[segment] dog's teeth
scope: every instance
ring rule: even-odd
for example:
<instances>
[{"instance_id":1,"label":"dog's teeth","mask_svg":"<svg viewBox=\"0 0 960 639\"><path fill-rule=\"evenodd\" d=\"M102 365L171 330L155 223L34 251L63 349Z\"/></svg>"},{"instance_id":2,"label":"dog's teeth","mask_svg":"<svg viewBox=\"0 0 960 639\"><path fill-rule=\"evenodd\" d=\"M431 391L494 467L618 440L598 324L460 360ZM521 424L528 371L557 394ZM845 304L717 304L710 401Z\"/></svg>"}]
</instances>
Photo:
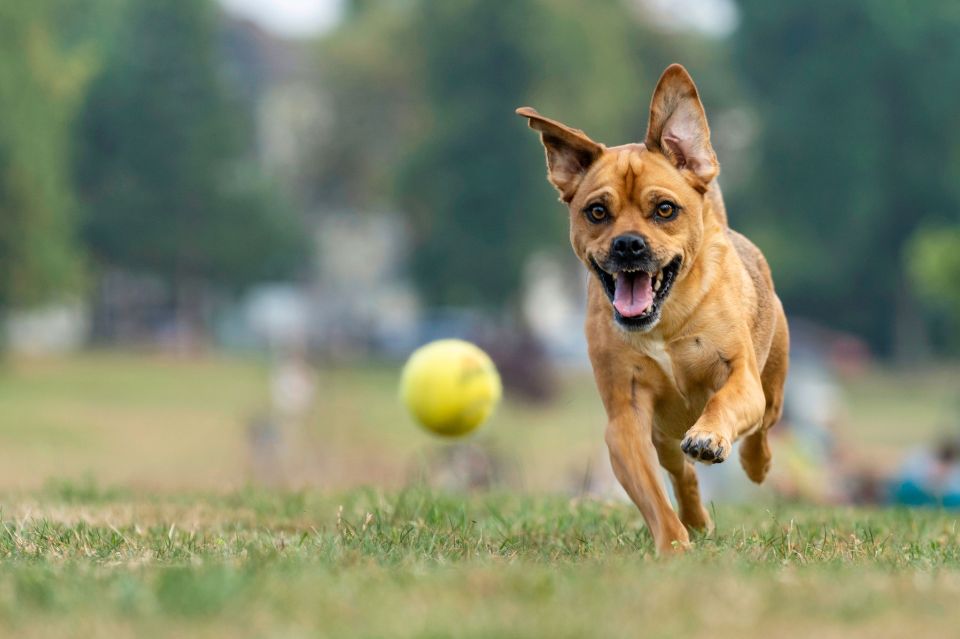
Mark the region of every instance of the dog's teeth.
<instances>
[{"instance_id":1,"label":"dog's teeth","mask_svg":"<svg viewBox=\"0 0 960 639\"><path fill-rule=\"evenodd\" d=\"M660 278L658 277L654 282L653 287L654 292L659 291L661 284Z\"/></svg>"}]
</instances>

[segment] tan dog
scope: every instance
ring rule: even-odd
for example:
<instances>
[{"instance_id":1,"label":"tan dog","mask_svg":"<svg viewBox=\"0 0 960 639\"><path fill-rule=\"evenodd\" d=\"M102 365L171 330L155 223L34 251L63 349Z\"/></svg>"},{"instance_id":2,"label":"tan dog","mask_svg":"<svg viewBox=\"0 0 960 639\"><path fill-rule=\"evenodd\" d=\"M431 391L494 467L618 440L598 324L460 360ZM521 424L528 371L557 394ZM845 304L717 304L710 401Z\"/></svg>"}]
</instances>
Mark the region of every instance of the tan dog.
<instances>
[{"instance_id":1,"label":"tan dog","mask_svg":"<svg viewBox=\"0 0 960 639\"><path fill-rule=\"evenodd\" d=\"M701 502L693 460L709 464L725 462L734 442L745 437L740 449L741 464L752 481L762 482L771 464L766 432L780 417L788 360L788 326L763 255L748 239L730 229L716 177L719 171L703 106L691 77L681 65L672 65L665 71L654 92L645 142L608 148L579 131L544 117L528 106L517 110L540 135L546 151L549 179L570 209L571 246L590 273L586 333L596 381L609 419L605 437L616 476L644 516L660 552L683 548L690 542L687 529L702 530L713 527L708 513ZM658 462L671 474L680 516L673 511L657 467Z\"/></svg>"}]
</instances>

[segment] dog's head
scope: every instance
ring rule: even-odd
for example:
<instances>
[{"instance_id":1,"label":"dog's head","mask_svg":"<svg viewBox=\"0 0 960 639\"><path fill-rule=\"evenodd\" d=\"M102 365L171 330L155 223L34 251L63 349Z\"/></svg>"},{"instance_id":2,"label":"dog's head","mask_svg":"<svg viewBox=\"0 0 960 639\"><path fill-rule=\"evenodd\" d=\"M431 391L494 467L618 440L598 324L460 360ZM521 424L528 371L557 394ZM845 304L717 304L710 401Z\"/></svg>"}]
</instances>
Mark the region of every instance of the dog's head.
<instances>
[{"instance_id":1,"label":"dog's head","mask_svg":"<svg viewBox=\"0 0 960 639\"><path fill-rule=\"evenodd\" d=\"M675 64L666 69L654 92L645 142L609 148L596 142L581 131L544 117L530 107L519 108L516 113L527 118L530 127L540 132L546 152L549 180L558 190L571 212L571 242L578 257L598 278L611 303L614 319L625 329L647 332L658 323L673 285L682 278L703 239L705 194L719 171L703 106L691 77L683 67Z\"/></svg>"}]
</instances>

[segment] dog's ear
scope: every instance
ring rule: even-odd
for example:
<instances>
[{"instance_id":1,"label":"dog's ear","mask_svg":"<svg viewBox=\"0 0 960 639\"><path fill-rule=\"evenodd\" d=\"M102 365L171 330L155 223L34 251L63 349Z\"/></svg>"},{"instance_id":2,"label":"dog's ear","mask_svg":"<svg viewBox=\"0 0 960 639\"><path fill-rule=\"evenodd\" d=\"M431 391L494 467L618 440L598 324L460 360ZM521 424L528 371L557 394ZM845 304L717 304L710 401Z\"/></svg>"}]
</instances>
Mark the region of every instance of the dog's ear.
<instances>
[{"instance_id":1,"label":"dog's ear","mask_svg":"<svg viewBox=\"0 0 960 639\"><path fill-rule=\"evenodd\" d=\"M689 170L705 187L719 173L719 165L710 141L710 132L705 112L696 87L690 75L682 65L672 64L663 73L654 92L650 108L650 115L645 143L648 149L661 151L680 170Z\"/></svg>"},{"instance_id":2,"label":"dog's ear","mask_svg":"<svg viewBox=\"0 0 960 639\"><path fill-rule=\"evenodd\" d=\"M549 180L559 191L564 202L570 203L585 173L601 154L604 146L593 141L582 130L574 129L554 120L542 116L534 109L530 107L517 108L516 113L528 119L528 125L541 133L541 141L545 149Z\"/></svg>"}]
</instances>

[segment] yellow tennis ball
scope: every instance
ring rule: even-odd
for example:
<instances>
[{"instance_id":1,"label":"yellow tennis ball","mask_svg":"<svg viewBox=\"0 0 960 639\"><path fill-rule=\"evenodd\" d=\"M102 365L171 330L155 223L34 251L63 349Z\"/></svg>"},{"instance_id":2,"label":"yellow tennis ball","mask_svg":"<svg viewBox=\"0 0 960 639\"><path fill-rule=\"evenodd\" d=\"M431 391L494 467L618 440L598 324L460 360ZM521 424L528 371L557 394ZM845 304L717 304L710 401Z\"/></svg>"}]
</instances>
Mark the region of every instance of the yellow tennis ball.
<instances>
[{"instance_id":1,"label":"yellow tennis ball","mask_svg":"<svg viewBox=\"0 0 960 639\"><path fill-rule=\"evenodd\" d=\"M447 436L461 436L473 431L491 415L502 396L502 387L499 375L492 361L486 353L474 344L459 339L445 339L432 342L414 351L403 368L400 383L400 397L417 421L427 429L437 434Z\"/></svg>"}]
</instances>

